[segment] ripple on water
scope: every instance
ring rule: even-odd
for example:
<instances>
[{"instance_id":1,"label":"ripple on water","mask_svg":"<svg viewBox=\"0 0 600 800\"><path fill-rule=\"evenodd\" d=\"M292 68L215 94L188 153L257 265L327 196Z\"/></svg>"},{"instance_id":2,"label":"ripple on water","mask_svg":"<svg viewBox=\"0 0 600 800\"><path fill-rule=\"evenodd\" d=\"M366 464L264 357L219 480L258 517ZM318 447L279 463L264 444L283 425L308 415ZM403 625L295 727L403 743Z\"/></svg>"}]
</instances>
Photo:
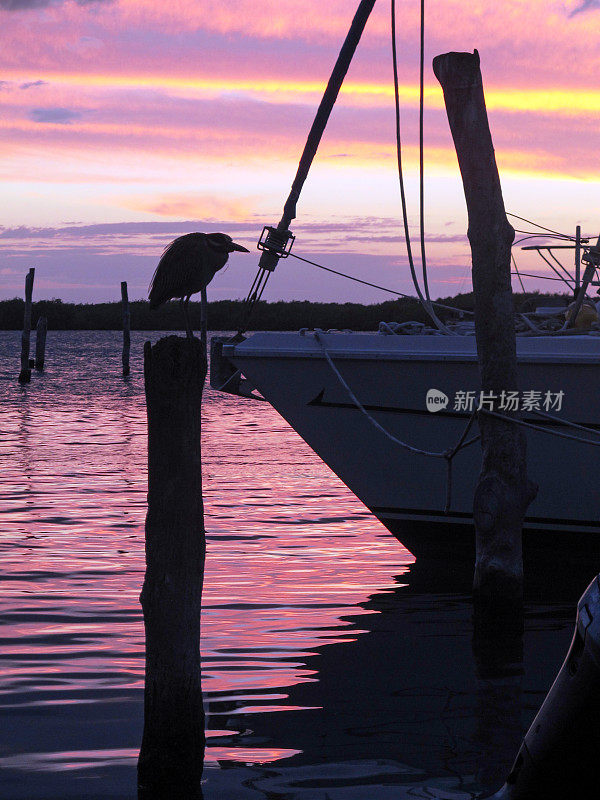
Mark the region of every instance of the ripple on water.
<instances>
[{"instance_id":1,"label":"ripple on water","mask_svg":"<svg viewBox=\"0 0 600 800\"><path fill-rule=\"evenodd\" d=\"M6 769L24 772L85 771L134 763L139 742L143 677L143 625L138 599L144 571L144 521L146 497L146 438L141 351L146 334L132 333L132 378L125 383L119 375L119 336L110 332L49 332L46 372L22 388L15 380L18 333L0 333L0 399L3 408L1 509L3 525L0 534L3 568L0 596L0 695L5 712L12 711L11 736L0 738L5 750L1 763ZM345 636L349 615L361 613L356 604L393 585L393 575L412 559L392 538L381 536L381 527L269 406L220 395L206 387L203 427L203 449L207 552L202 629L202 653L209 725L207 763L267 763L294 755L298 749L251 743L229 728L227 721L251 714L280 715L298 708L289 698L289 686L317 679L303 660L327 642L356 638Z\"/></svg>"},{"instance_id":2,"label":"ripple on water","mask_svg":"<svg viewBox=\"0 0 600 800\"><path fill-rule=\"evenodd\" d=\"M207 553L202 622L203 689L207 726L205 800L255 800L271 796L307 800L397 800L404 798L466 798L502 783L522 736L559 667L571 637L574 602L537 603L527 609L525 640L486 650L473 640L469 594L471 575L448 563L411 567L413 560L266 403L255 403L216 393L205 387L202 440ZM143 341L161 334L132 333L132 376L125 382L120 375L119 334L108 332L50 332L48 336L47 372L26 387L17 385L19 333L0 331L0 557L0 765L3 769L2 800L101 800L135 797L135 766L143 725L144 635L139 596L144 574L144 519L146 507L146 426L141 357ZM574 598L584 589L598 565L587 564Z\"/></svg>"}]
</instances>

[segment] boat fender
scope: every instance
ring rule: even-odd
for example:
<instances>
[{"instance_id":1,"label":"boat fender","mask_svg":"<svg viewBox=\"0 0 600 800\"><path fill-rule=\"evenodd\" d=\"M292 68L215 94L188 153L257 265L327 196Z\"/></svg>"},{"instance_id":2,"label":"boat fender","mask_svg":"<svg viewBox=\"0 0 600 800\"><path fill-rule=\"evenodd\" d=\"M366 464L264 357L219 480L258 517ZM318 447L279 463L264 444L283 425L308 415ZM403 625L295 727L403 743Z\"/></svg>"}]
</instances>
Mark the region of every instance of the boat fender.
<instances>
[{"instance_id":1,"label":"boat fender","mask_svg":"<svg viewBox=\"0 0 600 800\"><path fill-rule=\"evenodd\" d=\"M586 300L582 305L577 315L574 327L580 330L589 330L593 323L597 323L599 319L595 304L590 300ZM567 308L565 312L565 319L569 320L576 304L572 302Z\"/></svg>"},{"instance_id":2,"label":"boat fender","mask_svg":"<svg viewBox=\"0 0 600 800\"><path fill-rule=\"evenodd\" d=\"M504 786L488 800L565 800L569 798L597 797L600 781L600 576L596 576L578 603L576 626L569 652L542 706L526 734L514 764Z\"/></svg>"}]
</instances>

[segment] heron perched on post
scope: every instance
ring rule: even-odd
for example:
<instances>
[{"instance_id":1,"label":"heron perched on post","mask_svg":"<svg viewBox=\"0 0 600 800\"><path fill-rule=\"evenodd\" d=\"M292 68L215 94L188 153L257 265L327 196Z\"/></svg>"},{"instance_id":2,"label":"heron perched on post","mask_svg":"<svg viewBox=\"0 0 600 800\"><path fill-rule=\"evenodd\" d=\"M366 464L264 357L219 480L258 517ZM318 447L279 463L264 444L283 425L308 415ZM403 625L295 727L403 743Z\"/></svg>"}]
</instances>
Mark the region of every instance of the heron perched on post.
<instances>
[{"instance_id":1,"label":"heron perched on post","mask_svg":"<svg viewBox=\"0 0 600 800\"><path fill-rule=\"evenodd\" d=\"M171 299L179 297L185 320L187 337L193 337L188 311L188 303L192 294L201 291L201 310L202 342L206 345L207 286L218 270L225 266L232 251L249 252L246 248L234 242L229 235L222 233L206 233L196 232L178 237L166 247L155 271L149 289L150 308L154 309Z\"/></svg>"}]
</instances>

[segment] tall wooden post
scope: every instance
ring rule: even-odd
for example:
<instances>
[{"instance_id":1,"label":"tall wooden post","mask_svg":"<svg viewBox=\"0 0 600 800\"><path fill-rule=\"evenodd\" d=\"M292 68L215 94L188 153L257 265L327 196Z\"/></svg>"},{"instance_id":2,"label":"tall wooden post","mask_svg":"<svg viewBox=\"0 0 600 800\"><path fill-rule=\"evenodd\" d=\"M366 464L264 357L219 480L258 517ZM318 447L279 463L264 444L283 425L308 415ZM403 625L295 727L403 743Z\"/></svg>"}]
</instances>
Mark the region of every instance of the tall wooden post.
<instances>
[{"instance_id":1,"label":"tall wooden post","mask_svg":"<svg viewBox=\"0 0 600 800\"><path fill-rule=\"evenodd\" d=\"M30 382L31 376L31 370L29 361L30 347L31 316L32 312L32 295L35 271L35 268L30 268L25 280L25 300L24 319L21 343L21 368L18 379L19 383L26 383Z\"/></svg>"},{"instance_id":2,"label":"tall wooden post","mask_svg":"<svg viewBox=\"0 0 600 800\"><path fill-rule=\"evenodd\" d=\"M460 167L468 212L468 233L472 254L472 275L475 300L475 329L482 391L499 399L502 391L517 390L516 342L510 272L510 260L514 231L506 216L484 98L479 56L476 50L473 54L452 52L438 56L433 60L433 69L443 89L447 113ZM474 516L476 539L476 559L474 581L476 608L483 612L484 619L512 612L522 604L523 586L522 543L522 526L526 510L538 490L526 477L526 440L521 428L513 423L480 413L479 418L483 455L482 469L474 496Z\"/></svg>"},{"instance_id":3,"label":"tall wooden post","mask_svg":"<svg viewBox=\"0 0 600 800\"><path fill-rule=\"evenodd\" d=\"M36 371L43 372L45 363L45 351L47 331L47 317L40 317L38 320L36 330L36 344L35 367Z\"/></svg>"},{"instance_id":4,"label":"tall wooden post","mask_svg":"<svg viewBox=\"0 0 600 800\"><path fill-rule=\"evenodd\" d=\"M123 336L122 364L123 376L126 377L130 374L130 315L127 286L127 281L122 281L121 286L122 312Z\"/></svg>"},{"instance_id":5,"label":"tall wooden post","mask_svg":"<svg viewBox=\"0 0 600 800\"><path fill-rule=\"evenodd\" d=\"M202 391L206 373L206 361L199 340L168 336L153 346L147 341L144 350L144 368L148 423L148 511L146 519L146 574L141 596L146 636L146 670L143 738L138 765L139 797L165 800L184 797L188 800L200 799L204 744L204 725L200 665L200 615L205 553L200 444Z\"/></svg>"}]
</instances>

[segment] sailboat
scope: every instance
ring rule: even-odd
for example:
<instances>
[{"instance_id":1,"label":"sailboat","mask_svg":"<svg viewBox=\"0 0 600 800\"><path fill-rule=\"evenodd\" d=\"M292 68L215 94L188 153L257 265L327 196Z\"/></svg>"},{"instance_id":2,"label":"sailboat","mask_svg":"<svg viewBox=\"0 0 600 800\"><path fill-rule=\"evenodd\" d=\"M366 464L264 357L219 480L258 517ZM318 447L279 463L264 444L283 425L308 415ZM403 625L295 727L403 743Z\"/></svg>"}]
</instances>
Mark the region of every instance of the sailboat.
<instances>
[{"instance_id":1,"label":"sailboat","mask_svg":"<svg viewBox=\"0 0 600 800\"><path fill-rule=\"evenodd\" d=\"M600 437L600 329L580 331L566 320L557 335L547 335L538 316L521 316L525 334L516 338L520 390L492 397L481 391L473 324L460 318L454 323L440 323L429 297L419 295L435 324L430 328L383 323L376 333L303 329L297 332L244 334L244 325L231 339L213 338L211 345L211 385L216 389L256 400L267 400L379 520L414 554L455 550L473 543L472 500L482 461L476 419L479 413L505 414L519 410L527 437L528 471L541 487L525 516L526 537L547 547L567 533L585 538L600 532L600 493L597 486ZM247 297L248 314L258 301L278 261L289 256L295 238L288 228L296 215L296 203L331 110L375 0L362 0L339 56L318 111L279 225L265 228L257 245L262 252L258 273ZM595 246L578 235L568 246L577 249L576 305L571 314L575 323L600 262L600 238ZM582 278L579 269L583 261L587 265Z\"/></svg>"}]
</instances>

